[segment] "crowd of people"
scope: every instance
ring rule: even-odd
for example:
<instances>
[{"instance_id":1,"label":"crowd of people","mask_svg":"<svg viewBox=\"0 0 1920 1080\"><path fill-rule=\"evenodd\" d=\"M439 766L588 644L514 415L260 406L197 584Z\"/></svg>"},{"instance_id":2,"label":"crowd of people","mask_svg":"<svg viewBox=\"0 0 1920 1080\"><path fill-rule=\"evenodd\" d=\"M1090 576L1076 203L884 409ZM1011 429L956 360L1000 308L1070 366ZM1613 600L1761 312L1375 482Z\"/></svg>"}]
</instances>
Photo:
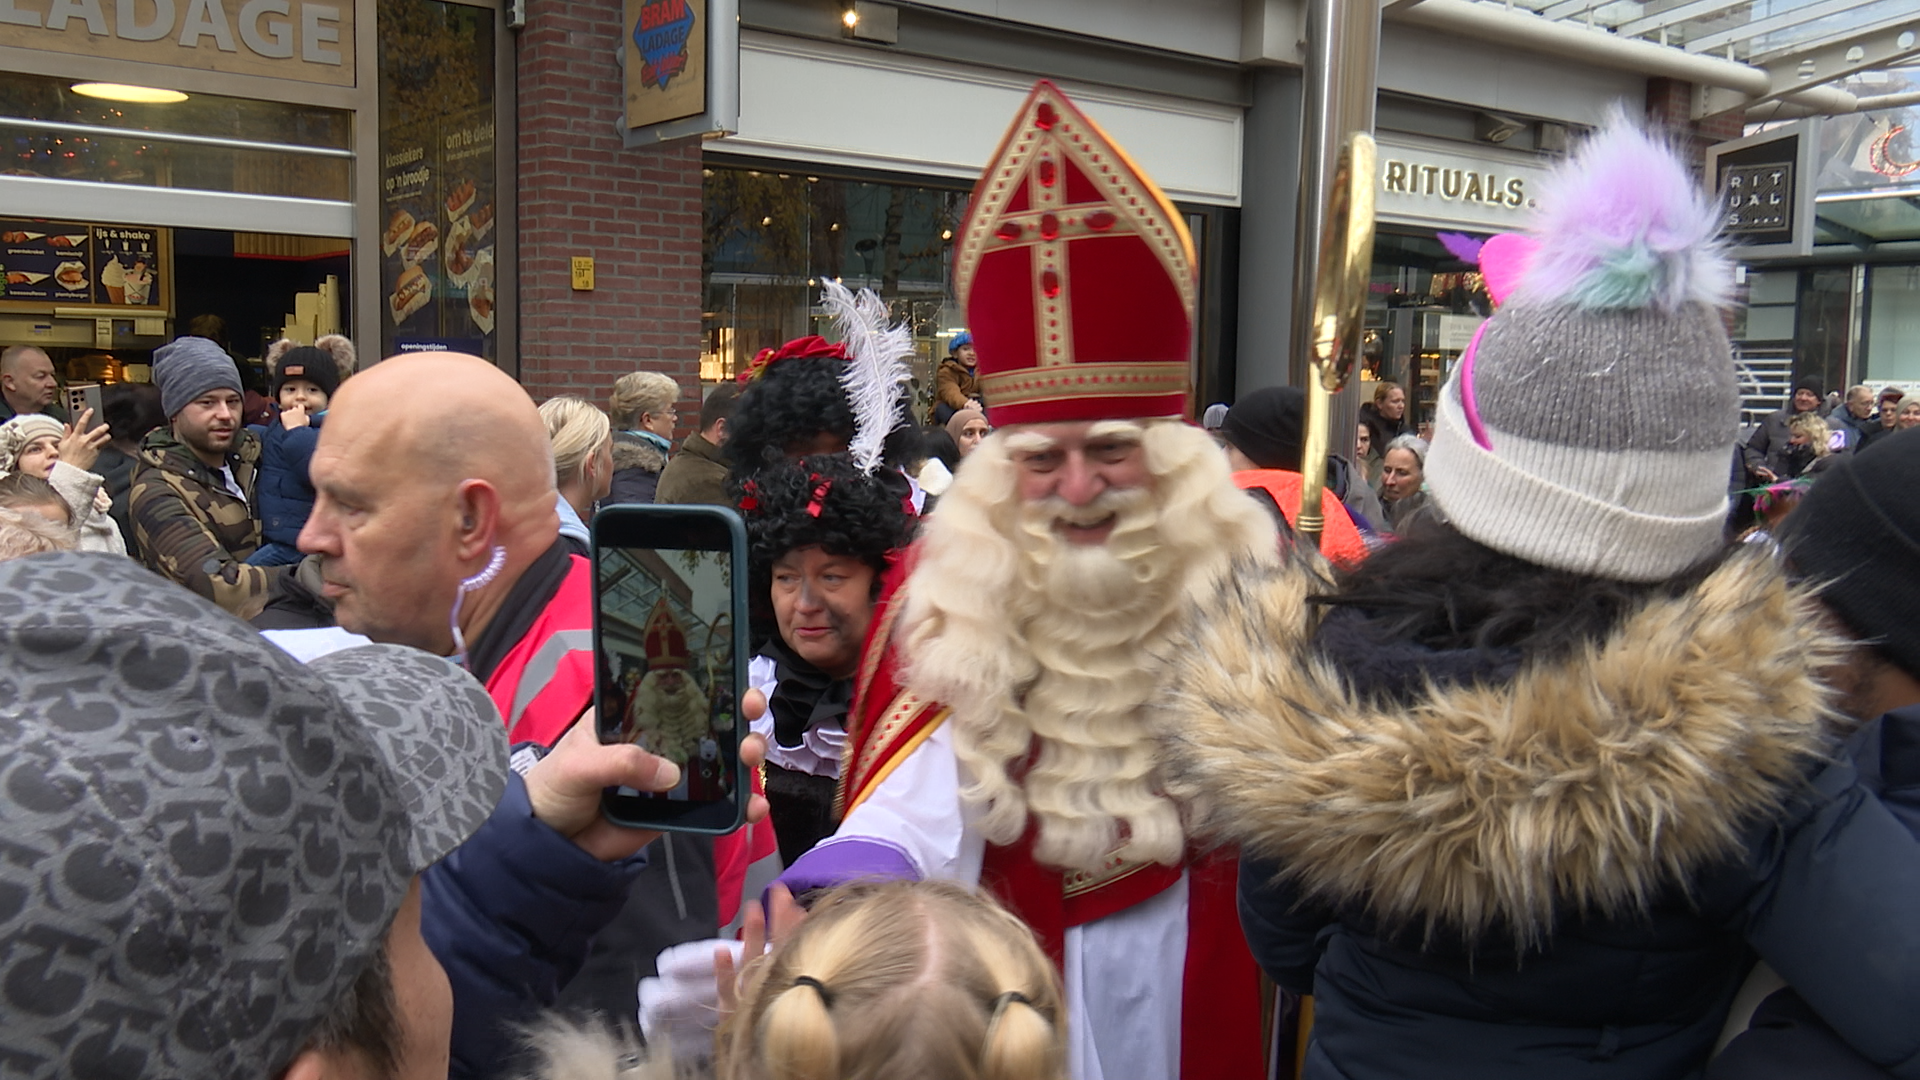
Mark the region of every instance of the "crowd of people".
<instances>
[{"instance_id":1,"label":"crowd of people","mask_svg":"<svg viewBox=\"0 0 1920 1080\"><path fill-rule=\"evenodd\" d=\"M968 320L921 396L908 375L914 340L878 297L824 284L833 333L776 344L698 402L668 374L635 370L591 397L532 398L505 372L471 355L415 352L362 367L344 336L268 349L272 407L254 416L225 345L190 333L155 351L152 386L110 387L95 418L58 415L52 362L28 346L0 356L0 1068L29 1076L946 1078L992 1080L1920 1077L1920 756L1919 394L1803 384L1747 437L1721 312L1730 280L1711 199L1661 138L1616 119L1557 173L1511 273L1488 273L1497 308L1417 426L1402 385L1382 381L1361 408L1354 453L1306 461L1306 392L1264 387L1187 422L1195 262L1177 213L1064 94L1042 82L1023 104L956 241ZM593 519L629 503L731 506L746 526L751 657L742 666L747 825L721 838L623 828L600 814L606 787L671 792L711 762L701 742L601 743L595 729ZM664 625L640 685L669 708L684 658ZM1026 232L1037 213L1101 225L1043 240ZM1128 272L1050 277L1069 259Z\"/></svg>"}]
</instances>

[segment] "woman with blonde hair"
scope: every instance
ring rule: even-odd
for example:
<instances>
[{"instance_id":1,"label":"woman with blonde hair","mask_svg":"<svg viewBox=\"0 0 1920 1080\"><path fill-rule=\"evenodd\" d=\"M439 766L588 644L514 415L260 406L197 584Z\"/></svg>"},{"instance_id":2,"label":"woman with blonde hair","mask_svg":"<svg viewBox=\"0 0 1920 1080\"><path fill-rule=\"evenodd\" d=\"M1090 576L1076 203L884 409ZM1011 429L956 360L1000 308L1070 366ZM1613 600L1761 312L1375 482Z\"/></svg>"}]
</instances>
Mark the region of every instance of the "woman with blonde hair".
<instances>
[{"instance_id":1,"label":"woman with blonde hair","mask_svg":"<svg viewBox=\"0 0 1920 1080\"><path fill-rule=\"evenodd\" d=\"M1816 412L1809 411L1795 416L1788 423L1789 440L1785 460L1786 470L1781 480L1819 473L1832 464L1832 429L1828 421Z\"/></svg>"},{"instance_id":2,"label":"woman with blonde hair","mask_svg":"<svg viewBox=\"0 0 1920 1080\"><path fill-rule=\"evenodd\" d=\"M596 503L608 495L614 472L612 425L606 414L578 396L559 396L544 402L538 410L547 430L553 453L561 536L576 555L589 555L589 535L586 523L591 520Z\"/></svg>"},{"instance_id":3,"label":"woman with blonde hair","mask_svg":"<svg viewBox=\"0 0 1920 1080\"><path fill-rule=\"evenodd\" d=\"M607 409L616 431L613 445L614 471L609 503L653 503L660 475L672 451L671 438L678 422L676 404L682 393L674 379L656 372L635 371L619 378L614 384Z\"/></svg>"}]
</instances>

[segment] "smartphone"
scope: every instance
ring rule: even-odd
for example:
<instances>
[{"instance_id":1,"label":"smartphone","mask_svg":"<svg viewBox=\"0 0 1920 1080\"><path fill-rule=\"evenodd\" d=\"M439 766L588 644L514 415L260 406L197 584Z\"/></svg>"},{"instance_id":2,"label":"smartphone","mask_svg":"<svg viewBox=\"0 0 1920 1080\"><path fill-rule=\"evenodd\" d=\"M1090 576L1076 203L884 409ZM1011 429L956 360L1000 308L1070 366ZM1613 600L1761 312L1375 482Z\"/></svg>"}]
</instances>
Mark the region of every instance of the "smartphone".
<instances>
[{"instance_id":1,"label":"smartphone","mask_svg":"<svg viewBox=\"0 0 1920 1080\"><path fill-rule=\"evenodd\" d=\"M681 783L671 792L647 793L624 787L606 789L601 800L604 817L626 827L722 835L743 825L749 792L740 764L739 747L749 728L739 711L749 657L747 641L747 537L742 519L728 507L688 505L618 505L605 508L595 518L590 532L595 588L596 723L602 743L633 742L681 767Z\"/></svg>"},{"instance_id":2,"label":"smartphone","mask_svg":"<svg viewBox=\"0 0 1920 1080\"><path fill-rule=\"evenodd\" d=\"M96 426L105 423L102 401L102 387L98 384L74 384L67 387L68 421L77 423L82 412L89 409L93 411L91 423Z\"/></svg>"}]
</instances>

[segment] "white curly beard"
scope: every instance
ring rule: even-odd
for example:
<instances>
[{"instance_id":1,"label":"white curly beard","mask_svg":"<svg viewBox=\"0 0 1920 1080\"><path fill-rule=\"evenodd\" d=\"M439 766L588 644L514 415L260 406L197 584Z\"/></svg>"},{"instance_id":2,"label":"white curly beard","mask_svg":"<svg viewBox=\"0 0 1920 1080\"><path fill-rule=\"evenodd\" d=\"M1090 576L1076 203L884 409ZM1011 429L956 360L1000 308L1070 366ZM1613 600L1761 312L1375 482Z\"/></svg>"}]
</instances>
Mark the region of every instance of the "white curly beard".
<instances>
[{"instance_id":1,"label":"white curly beard","mask_svg":"<svg viewBox=\"0 0 1920 1080\"><path fill-rule=\"evenodd\" d=\"M683 678L680 690L671 692L663 690L660 684L661 671L649 671L635 689L631 713L633 740L650 752L683 765L697 753L700 741L708 732L707 698L705 694L691 677Z\"/></svg>"},{"instance_id":2,"label":"white curly beard","mask_svg":"<svg viewBox=\"0 0 1920 1080\"><path fill-rule=\"evenodd\" d=\"M957 754L967 773L962 792L989 841L1007 845L1021 838L1030 815L1038 827L1034 854L1040 862L1069 870L1097 870L1110 856L1175 864L1187 844L1178 806L1160 793L1152 701L1165 669L1164 651L1190 598L1200 596L1237 559L1272 561L1278 552L1275 526L1266 512L1233 485L1224 457L1205 433L1178 423L1151 423L1142 434L1154 487L1106 492L1092 507L1075 508L1059 500L1023 504L1017 496L1017 469L998 435L977 448L928 523L896 639L904 644L907 686L950 708ZM1070 544L1055 528L1056 519L1090 522L1112 514L1117 521L1105 545ZM1022 781L1011 775L1033 755Z\"/></svg>"}]
</instances>

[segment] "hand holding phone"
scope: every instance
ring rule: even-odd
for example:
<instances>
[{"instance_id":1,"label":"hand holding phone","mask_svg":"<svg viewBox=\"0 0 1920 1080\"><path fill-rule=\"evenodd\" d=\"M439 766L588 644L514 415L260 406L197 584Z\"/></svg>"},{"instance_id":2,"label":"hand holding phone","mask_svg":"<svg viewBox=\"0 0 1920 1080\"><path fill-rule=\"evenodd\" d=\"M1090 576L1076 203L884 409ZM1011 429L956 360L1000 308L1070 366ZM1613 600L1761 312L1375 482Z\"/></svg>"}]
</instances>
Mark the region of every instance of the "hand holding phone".
<instances>
[{"instance_id":1,"label":"hand holding phone","mask_svg":"<svg viewBox=\"0 0 1920 1080\"><path fill-rule=\"evenodd\" d=\"M659 837L659 832L618 826L606 819L601 810L602 794L609 787L630 786L640 790L670 790L679 783L678 770L665 761L629 744L601 744L591 709L524 777L533 815L601 862L629 858ZM767 745L760 735L750 735L741 745L742 766L757 769L764 760ZM746 812L749 824L764 819L769 809L765 797L753 796ZM749 700L758 694L749 690Z\"/></svg>"},{"instance_id":2,"label":"hand holding phone","mask_svg":"<svg viewBox=\"0 0 1920 1080\"><path fill-rule=\"evenodd\" d=\"M628 828L725 834L744 824L750 797L741 755L749 728L741 707L746 673L746 537L744 525L732 509L716 506L620 505L604 509L591 526L595 575L596 728L601 742L630 744L675 764L679 779L668 791L644 791L632 785L611 786L603 795L602 811L611 822Z\"/></svg>"}]
</instances>

